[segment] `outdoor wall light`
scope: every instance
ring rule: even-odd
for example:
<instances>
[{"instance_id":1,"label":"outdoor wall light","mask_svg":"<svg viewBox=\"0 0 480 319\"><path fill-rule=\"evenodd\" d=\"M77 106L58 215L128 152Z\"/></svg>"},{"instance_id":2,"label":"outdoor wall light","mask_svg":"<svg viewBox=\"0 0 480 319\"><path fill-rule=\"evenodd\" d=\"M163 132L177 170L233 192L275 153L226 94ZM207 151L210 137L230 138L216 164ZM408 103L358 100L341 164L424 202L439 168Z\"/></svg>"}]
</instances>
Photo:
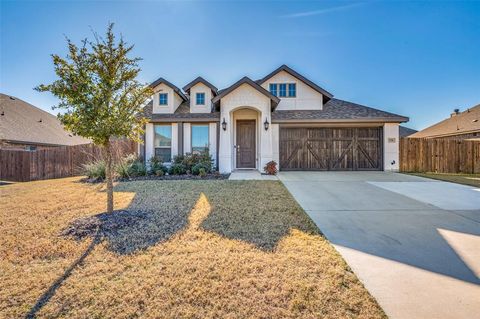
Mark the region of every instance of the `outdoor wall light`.
<instances>
[{"instance_id":1,"label":"outdoor wall light","mask_svg":"<svg viewBox=\"0 0 480 319\"><path fill-rule=\"evenodd\" d=\"M223 118L223 122L221 123L222 127L223 130L226 131L227 125L226 120L225 122L225 118Z\"/></svg>"},{"instance_id":2,"label":"outdoor wall light","mask_svg":"<svg viewBox=\"0 0 480 319\"><path fill-rule=\"evenodd\" d=\"M267 117L264 123L264 126L265 130L268 130L269 127L269 123Z\"/></svg>"}]
</instances>

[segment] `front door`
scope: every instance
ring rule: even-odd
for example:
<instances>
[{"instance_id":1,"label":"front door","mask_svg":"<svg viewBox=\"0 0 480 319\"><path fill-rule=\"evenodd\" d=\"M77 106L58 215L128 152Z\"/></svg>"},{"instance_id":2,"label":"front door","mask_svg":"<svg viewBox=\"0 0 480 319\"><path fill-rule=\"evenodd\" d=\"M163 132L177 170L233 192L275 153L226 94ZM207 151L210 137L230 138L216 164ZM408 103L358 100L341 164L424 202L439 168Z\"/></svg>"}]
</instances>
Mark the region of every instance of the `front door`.
<instances>
[{"instance_id":1,"label":"front door","mask_svg":"<svg viewBox=\"0 0 480 319\"><path fill-rule=\"evenodd\" d=\"M255 159L256 147L255 143L256 139L255 134L255 120L237 120L236 135L236 168L255 168Z\"/></svg>"}]
</instances>

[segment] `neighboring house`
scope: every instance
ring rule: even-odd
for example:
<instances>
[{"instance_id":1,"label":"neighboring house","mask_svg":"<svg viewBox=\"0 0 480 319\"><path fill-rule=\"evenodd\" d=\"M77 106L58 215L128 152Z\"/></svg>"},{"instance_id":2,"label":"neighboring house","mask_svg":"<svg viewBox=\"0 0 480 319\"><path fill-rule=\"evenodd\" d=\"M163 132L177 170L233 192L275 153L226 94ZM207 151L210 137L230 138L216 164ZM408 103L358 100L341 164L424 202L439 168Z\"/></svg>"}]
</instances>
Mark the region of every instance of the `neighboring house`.
<instances>
[{"instance_id":1,"label":"neighboring house","mask_svg":"<svg viewBox=\"0 0 480 319\"><path fill-rule=\"evenodd\" d=\"M91 142L87 139L73 135L64 129L57 117L15 97L10 96L0 93L0 149L34 150L69 145L87 144Z\"/></svg>"},{"instance_id":2,"label":"neighboring house","mask_svg":"<svg viewBox=\"0 0 480 319\"><path fill-rule=\"evenodd\" d=\"M450 116L450 117L442 121L412 135L408 138L431 138L454 139L468 139L480 137L480 104L461 112L457 108Z\"/></svg>"},{"instance_id":3,"label":"neighboring house","mask_svg":"<svg viewBox=\"0 0 480 319\"><path fill-rule=\"evenodd\" d=\"M417 132L418 131L404 126L400 125L399 128L399 137L407 137Z\"/></svg>"},{"instance_id":4,"label":"neighboring house","mask_svg":"<svg viewBox=\"0 0 480 319\"><path fill-rule=\"evenodd\" d=\"M145 116L150 120L146 127L144 149L142 153L146 160L155 155L162 158L165 162L170 162L175 155L198 151L208 148L220 172L227 173L237 169L256 169L262 171L264 166L272 160L279 164L280 170L398 170L399 154L399 123L409 121L406 117L334 98L332 94L285 65L255 82L246 76L221 91L200 76L183 87L183 91L162 77L151 84L154 94L152 100L145 108Z\"/></svg>"}]
</instances>

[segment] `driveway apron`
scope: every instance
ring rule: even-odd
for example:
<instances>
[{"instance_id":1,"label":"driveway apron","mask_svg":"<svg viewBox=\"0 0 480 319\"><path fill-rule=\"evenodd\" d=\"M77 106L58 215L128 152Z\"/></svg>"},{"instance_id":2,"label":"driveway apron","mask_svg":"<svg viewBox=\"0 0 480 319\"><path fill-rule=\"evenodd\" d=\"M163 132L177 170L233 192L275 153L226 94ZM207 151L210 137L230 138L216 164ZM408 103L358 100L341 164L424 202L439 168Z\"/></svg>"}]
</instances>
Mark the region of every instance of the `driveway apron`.
<instances>
[{"instance_id":1,"label":"driveway apron","mask_svg":"<svg viewBox=\"0 0 480 319\"><path fill-rule=\"evenodd\" d=\"M379 172L280 172L279 177L294 197L344 258L366 287L377 300L390 318L480 318L480 189L466 186L395 173Z\"/></svg>"}]
</instances>

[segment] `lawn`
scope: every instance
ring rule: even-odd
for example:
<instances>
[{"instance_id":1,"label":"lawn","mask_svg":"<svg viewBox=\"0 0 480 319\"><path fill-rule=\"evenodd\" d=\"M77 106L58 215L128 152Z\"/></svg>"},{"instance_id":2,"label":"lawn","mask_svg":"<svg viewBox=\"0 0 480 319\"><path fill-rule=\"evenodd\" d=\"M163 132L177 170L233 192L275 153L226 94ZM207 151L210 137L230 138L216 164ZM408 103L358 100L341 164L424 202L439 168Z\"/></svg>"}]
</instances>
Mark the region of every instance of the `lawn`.
<instances>
[{"instance_id":1,"label":"lawn","mask_svg":"<svg viewBox=\"0 0 480 319\"><path fill-rule=\"evenodd\" d=\"M101 185L80 184L78 177L0 186L2 207L0 214L0 318L15 318L35 315L39 318L337 318L385 318L384 313L339 255L322 235L279 181L143 181L118 183L115 187L116 217L97 215L103 211L106 195ZM80 226L93 221L98 222L94 232L86 228L81 232Z\"/></svg>"},{"instance_id":2,"label":"lawn","mask_svg":"<svg viewBox=\"0 0 480 319\"><path fill-rule=\"evenodd\" d=\"M435 173L409 173L407 174L423 177L450 182L476 187L480 187L480 174L455 174Z\"/></svg>"}]
</instances>

